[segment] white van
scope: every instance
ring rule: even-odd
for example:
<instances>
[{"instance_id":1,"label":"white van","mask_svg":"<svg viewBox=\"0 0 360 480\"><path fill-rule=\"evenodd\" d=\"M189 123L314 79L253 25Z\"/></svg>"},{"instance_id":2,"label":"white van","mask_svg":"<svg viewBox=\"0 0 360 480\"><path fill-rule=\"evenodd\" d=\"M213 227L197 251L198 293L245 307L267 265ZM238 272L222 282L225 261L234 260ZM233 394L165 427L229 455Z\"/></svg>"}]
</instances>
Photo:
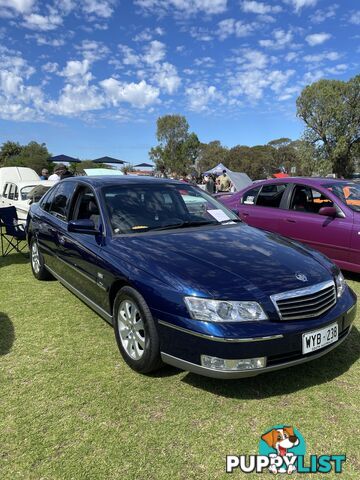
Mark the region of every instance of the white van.
<instances>
[{"instance_id":1,"label":"white van","mask_svg":"<svg viewBox=\"0 0 360 480\"><path fill-rule=\"evenodd\" d=\"M16 208L19 222L24 224L31 203L40 199L33 196L32 193L34 187L42 186L42 194L51 187L55 183L47 181L41 181L35 171L26 167L4 167L0 169L0 207L13 206Z\"/></svg>"}]
</instances>

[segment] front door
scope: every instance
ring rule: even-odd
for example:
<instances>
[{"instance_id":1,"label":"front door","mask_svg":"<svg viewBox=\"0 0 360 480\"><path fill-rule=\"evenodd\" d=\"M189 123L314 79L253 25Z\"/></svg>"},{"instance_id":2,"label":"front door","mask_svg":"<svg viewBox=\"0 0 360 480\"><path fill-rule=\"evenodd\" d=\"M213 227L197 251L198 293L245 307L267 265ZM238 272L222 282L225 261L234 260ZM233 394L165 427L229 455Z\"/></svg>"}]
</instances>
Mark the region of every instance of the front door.
<instances>
[{"instance_id":1,"label":"front door","mask_svg":"<svg viewBox=\"0 0 360 480\"><path fill-rule=\"evenodd\" d=\"M352 223L348 218L322 216L318 212L323 207L336 206L332 200L328 198L325 194L309 186L301 185L295 185L290 200L289 209L284 215L279 229L279 233L305 243L323 253L334 261L347 262L349 259L349 250L351 241L352 227Z\"/></svg>"}]
</instances>

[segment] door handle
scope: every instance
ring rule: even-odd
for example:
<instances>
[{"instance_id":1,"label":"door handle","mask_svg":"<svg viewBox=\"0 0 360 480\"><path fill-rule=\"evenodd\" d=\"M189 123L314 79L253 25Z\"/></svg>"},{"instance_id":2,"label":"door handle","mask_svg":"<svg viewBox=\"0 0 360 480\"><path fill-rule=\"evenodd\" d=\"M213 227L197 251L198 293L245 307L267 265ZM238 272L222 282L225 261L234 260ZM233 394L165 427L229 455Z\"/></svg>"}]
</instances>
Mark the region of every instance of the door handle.
<instances>
[{"instance_id":1,"label":"door handle","mask_svg":"<svg viewBox=\"0 0 360 480\"><path fill-rule=\"evenodd\" d=\"M285 221L289 223L296 223L296 220L290 219L291 218L286 218Z\"/></svg>"}]
</instances>

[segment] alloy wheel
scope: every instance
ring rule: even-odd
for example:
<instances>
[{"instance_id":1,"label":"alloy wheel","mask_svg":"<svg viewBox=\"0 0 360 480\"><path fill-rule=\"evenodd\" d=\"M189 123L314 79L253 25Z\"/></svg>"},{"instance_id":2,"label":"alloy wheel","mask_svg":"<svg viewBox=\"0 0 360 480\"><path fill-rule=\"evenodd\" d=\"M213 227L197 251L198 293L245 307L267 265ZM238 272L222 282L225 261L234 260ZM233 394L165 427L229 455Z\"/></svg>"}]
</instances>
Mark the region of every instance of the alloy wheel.
<instances>
[{"instance_id":1,"label":"alloy wheel","mask_svg":"<svg viewBox=\"0 0 360 480\"><path fill-rule=\"evenodd\" d=\"M118 312L118 328L120 340L123 347L129 357L135 360L140 360L144 354L145 342L145 333L143 320L139 310L135 303L131 299L127 299L121 302Z\"/></svg>"}]
</instances>

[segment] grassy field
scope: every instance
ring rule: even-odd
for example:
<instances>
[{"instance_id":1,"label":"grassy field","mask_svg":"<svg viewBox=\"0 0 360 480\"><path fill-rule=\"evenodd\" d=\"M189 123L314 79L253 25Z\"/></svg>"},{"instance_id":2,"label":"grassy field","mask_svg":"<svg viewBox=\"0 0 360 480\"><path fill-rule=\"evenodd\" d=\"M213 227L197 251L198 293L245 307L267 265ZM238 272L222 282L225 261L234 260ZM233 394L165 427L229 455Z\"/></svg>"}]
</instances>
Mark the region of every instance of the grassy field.
<instances>
[{"instance_id":1,"label":"grassy field","mask_svg":"<svg viewBox=\"0 0 360 480\"><path fill-rule=\"evenodd\" d=\"M279 423L287 423L299 429L306 441L309 454L347 454L344 475L323 475L328 478L360 479L360 422L359 407L360 353L359 316L348 340L332 353L313 363L254 378L235 381L219 381L205 378L167 367L159 374L147 378L132 372L119 357L112 328L57 282L38 282L32 276L29 263L18 254L0 260L0 480L35 479L85 479L97 480L108 479L165 480L216 479L225 478L225 458L227 454L256 454L260 435L268 428ZM347 275L348 283L360 294L360 285L356 276ZM245 475L236 470L230 478L260 478L255 474ZM290 478L321 478L321 475L294 475Z\"/></svg>"}]
</instances>

